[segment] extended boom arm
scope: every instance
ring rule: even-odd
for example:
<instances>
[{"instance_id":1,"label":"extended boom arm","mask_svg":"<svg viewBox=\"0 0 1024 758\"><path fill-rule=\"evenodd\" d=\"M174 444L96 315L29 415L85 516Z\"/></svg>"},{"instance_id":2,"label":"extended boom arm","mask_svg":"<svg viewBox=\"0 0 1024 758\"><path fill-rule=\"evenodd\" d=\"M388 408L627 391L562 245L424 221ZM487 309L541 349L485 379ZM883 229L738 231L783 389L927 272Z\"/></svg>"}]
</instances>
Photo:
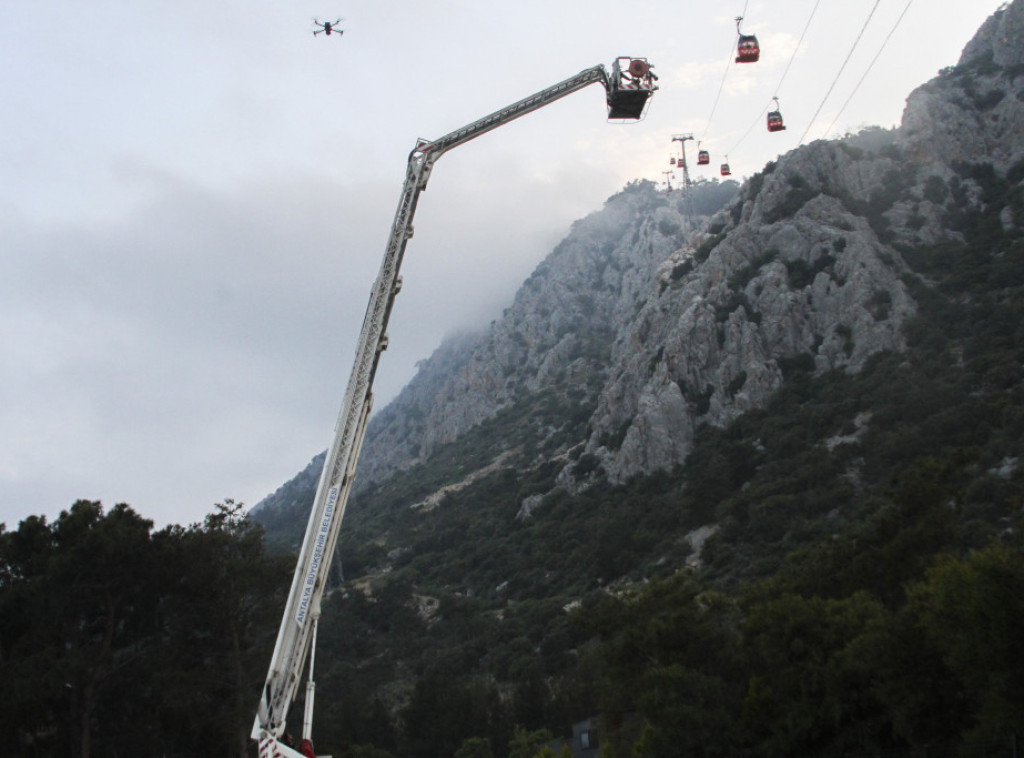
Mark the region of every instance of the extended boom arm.
<instances>
[{"instance_id":1,"label":"extended boom arm","mask_svg":"<svg viewBox=\"0 0 1024 758\"><path fill-rule=\"evenodd\" d=\"M425 189L434 162L448 150L598 81L605 85L609 120L640 119L657 85L649 64L644 59L620 58L615 61L611 75L600 64L433 141L419 140L409 157L406 178L379 273L373 285L358 344L352 372L318 486L254 726L252 738L260 740L260 755L287 755L275 742L283 734L288 710L296 695L304 660L310 648L320 614L320 604L372 405L372 385L380 356L387 346L386 328L401 282L399 271L408 240L414 235L412 223L420 193ZM312 654L307 685L303 739L310 739L313 697Z\"/></svg>"}]
</instances>

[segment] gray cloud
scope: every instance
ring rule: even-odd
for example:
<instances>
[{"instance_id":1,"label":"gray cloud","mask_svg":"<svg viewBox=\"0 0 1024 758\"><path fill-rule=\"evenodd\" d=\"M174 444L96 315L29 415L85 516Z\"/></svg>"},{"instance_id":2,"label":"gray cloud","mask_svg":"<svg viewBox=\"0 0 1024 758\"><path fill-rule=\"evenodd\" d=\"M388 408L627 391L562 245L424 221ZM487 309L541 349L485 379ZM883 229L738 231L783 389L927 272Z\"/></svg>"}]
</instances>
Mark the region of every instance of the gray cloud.
<instances>
[{"instance_id":1,"label":"gray cloud","mask_svg":"<svg viewBox=\"0 0 1024 758\"><path fill-rule=\"evenodd\" d=\"M0 100L0 397L0 521L11 526L28 514L54 515L79 497L128 502L159 523L196 521L225 496L253 503L286 480L329 443L364 311L400 191L407 155L417 137L436 137L589 66L629 53L648 55L665 84L642 125L607 126L600 87L575 95L444 156L421 203L376 390L378 408L397 392L448 331L485 325L506 307L520 282L578 219L634 177L663 178L674 131L704 129L733 33L731 14L701 5L658 0L630 10L608 0L568 0L555 6L535 0L499 6L461 0L424 4L348 4L343 41L311 38L308 17L337 10L235 0L140 6L127 15L122 3L100 0L85 14L67 0L57 0L43 19L30 3L9 8L0 31ZM952 61L977 24L1000 3L938 1L906 24L870 93L850 108L851 123L895 123L909 89ZM811 113L830 79L849 10L825 8L787 85L787 118L796 124ZM764 67L745 72L725 93L708 140L715 157L738 139L777 83L782 63L766 53ZM805 22L807 9L753 1L745 28L791 41ZM736 174L749 173L794 144L755 131L731 161Z\"/></svg>"}]
</instances>

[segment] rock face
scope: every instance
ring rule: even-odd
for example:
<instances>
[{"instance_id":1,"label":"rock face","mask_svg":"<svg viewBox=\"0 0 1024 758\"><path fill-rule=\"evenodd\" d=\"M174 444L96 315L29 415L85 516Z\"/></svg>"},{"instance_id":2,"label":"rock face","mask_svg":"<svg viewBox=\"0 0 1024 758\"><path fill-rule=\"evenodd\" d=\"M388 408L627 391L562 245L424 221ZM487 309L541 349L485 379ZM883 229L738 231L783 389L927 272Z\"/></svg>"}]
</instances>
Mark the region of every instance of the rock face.
<instances>
[{"instance_id":1,"label":"rock face","mask_svg":"<svg viewBox=\"0 0 1024 758\"><path fill-rule=\"evenodd\" d=\"M512 304L485 334L463 335L449 340L421 365L416 377L387 408L372 419L357 478L360 488L387 477L391 472L425 461L441 445L452 441L465 431L528 396L544 391L582 394L575 403L597 399L597 379L607 371L611 345L628 318L640 310L654 285L660 265L676 251L696 226L678 207L676 199L658 192L648 183L637 183L609 200L602 210L574 223L572 230L522 286Z\"/></svg>"},{"instance_id":2,"label":"rock face","mask_svg":"<svg viewBox=\"0 0 1024 758\"><path fill-rule=\"evenodd\" d=\"M933 161L948 167L958 162L973 163L991 163L1001 175L1024 158L1024 49L1020 42L1024 29L1024 10L1019 2L1014 2L988 19L964 50L957 66L944 70L936 79L917 89L908 99L898 143L917 162Z\"/></svg>"},{"instance_id":3,"label":"rock face","mask_svg":"<svg viewBox=\"0 0 1024 758\"><path fill-rule=\"evenodd\" d=\"M667 260L655 289L635 319L621 331L613 349L613 371L599 401L586 451L598 455L612 482L680 463L689 451L695 426L702 423L723 426L746 410L763 406L784 381L780 362L800 356L810 357L818 371L839 368L856 371L873 352L902 349L899 326L916 309L895 267L885 260L888 251L865 220L854 215L835 197L823 194L847 169L834 147L819 145L790 158L766 180L761 196L738 205L742 220L700 260L703 252L683 249ZM794 215L765 223L794 193L812 196ZM696 261L692 273L674 282L672 271L689 261ZM601 441L624 427L625 433L618 450Z\"/></svg>"},{"instance_id":4,"label":"rock face","mask_svg":"<svg viewBox=\"0 0 1024 758\"><path fill-rule=\"evenodd\" d=\"M604 477L613 482L674 467L685 460L699 425L723 426L747 410L763 407L794 365L817 371L859 371L876 352L903 350L901 326L917 309L904 280L911 275L901 256L905 251L961 238L951 216L995 201L963 166L981 166L1015 185L1024 176L1024 0L1017 0L988 19L956 65L911 94L899 130L870 129L840 141L818 141L793 151L752 178L710 219L691 213L693 206L645 181L632 184L607 201L603 209L575 223L570 232L522 286L510 307L485 333L454 336L436 351L395 401L372 419L357 478L360 489L430 459L431 454L477 425L545 393L586 423L570 426L555 414L546 420L546 436L561 441L543 450L545 461L562 461L558 484L572 492ZM1004 226L1020 222L1007 207L1001 213ZM518 466L538 465L537 459L517 461ZM554 434L572 428L568 439Z\"/></svg>"}]
</instances>

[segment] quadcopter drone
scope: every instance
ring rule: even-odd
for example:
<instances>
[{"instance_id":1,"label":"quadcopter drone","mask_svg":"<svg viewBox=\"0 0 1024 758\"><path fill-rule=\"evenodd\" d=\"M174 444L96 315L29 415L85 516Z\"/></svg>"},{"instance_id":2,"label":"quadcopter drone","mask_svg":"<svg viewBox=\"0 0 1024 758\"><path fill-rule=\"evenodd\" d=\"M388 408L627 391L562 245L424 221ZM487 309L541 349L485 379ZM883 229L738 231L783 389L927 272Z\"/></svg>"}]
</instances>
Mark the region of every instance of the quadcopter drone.
<instances>
[{"instance_id":1,"label":"quadcopter drone","mask_svg":"<svg viewBox=\"0 0 1024 758\"><path fill-rule=\"evenodd\" d=\"M333 32L340 36L344 33L344 30L334 28L343 20L339 18L339 19L333 22L321 22L314 18L314 24L320 28L313 31L313 35L315 36L321 33L326 33L329 37Z\"/></svg>"}]
</instances>

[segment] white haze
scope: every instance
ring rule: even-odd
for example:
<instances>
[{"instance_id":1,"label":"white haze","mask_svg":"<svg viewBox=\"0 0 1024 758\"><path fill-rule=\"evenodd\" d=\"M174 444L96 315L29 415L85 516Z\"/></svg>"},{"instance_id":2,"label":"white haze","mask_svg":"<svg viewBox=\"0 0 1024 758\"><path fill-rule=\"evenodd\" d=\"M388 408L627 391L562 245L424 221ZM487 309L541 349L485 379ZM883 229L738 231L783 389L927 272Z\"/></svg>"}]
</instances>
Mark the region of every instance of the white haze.
<instances>
[{"instance_id":1,"label":"white haze","mask_svg":"<svg viewBox=\"0 0 1024 758\"><path fill-rule=\"evenodd\" d=\"M128 503L158 524L197 522L225 497L253 504L296 473L330 442L364 311L404 177L405 160L417 137L434 138L581 70L621 55L647 56L663 84L644 123L632 126L606 125L600 87L585 90L448 154L438 163L420 207L376 389L378 408L397 393L449 330L485 326L507 306L520 283L578 219L634 178L662 179L678 131L703 135L715 166L727 150L738 178L793 147L835 76L869 9L824 1L781 89L777 85L815 2L749 0L744 30L759 34L765 54L756 66L730 66L715 117L708 123L744 4L659 0L633 5L597 0L497 3L463 0L325 3L242 0L82 4L55 0L11 5L0 28L0 141L0 520L11 528L31 513L51 518L79 498ZM896 124L909 91L958 59L960 50L999 3L933 0L915 3L838 125L839 131ZM830 124L906 4L883 2L818 122ZM778 93L790 130L769 136L760 121L765 104ZM344 37L312 37L312 18L340 17Z\"/></svg>"}]
</instances>

